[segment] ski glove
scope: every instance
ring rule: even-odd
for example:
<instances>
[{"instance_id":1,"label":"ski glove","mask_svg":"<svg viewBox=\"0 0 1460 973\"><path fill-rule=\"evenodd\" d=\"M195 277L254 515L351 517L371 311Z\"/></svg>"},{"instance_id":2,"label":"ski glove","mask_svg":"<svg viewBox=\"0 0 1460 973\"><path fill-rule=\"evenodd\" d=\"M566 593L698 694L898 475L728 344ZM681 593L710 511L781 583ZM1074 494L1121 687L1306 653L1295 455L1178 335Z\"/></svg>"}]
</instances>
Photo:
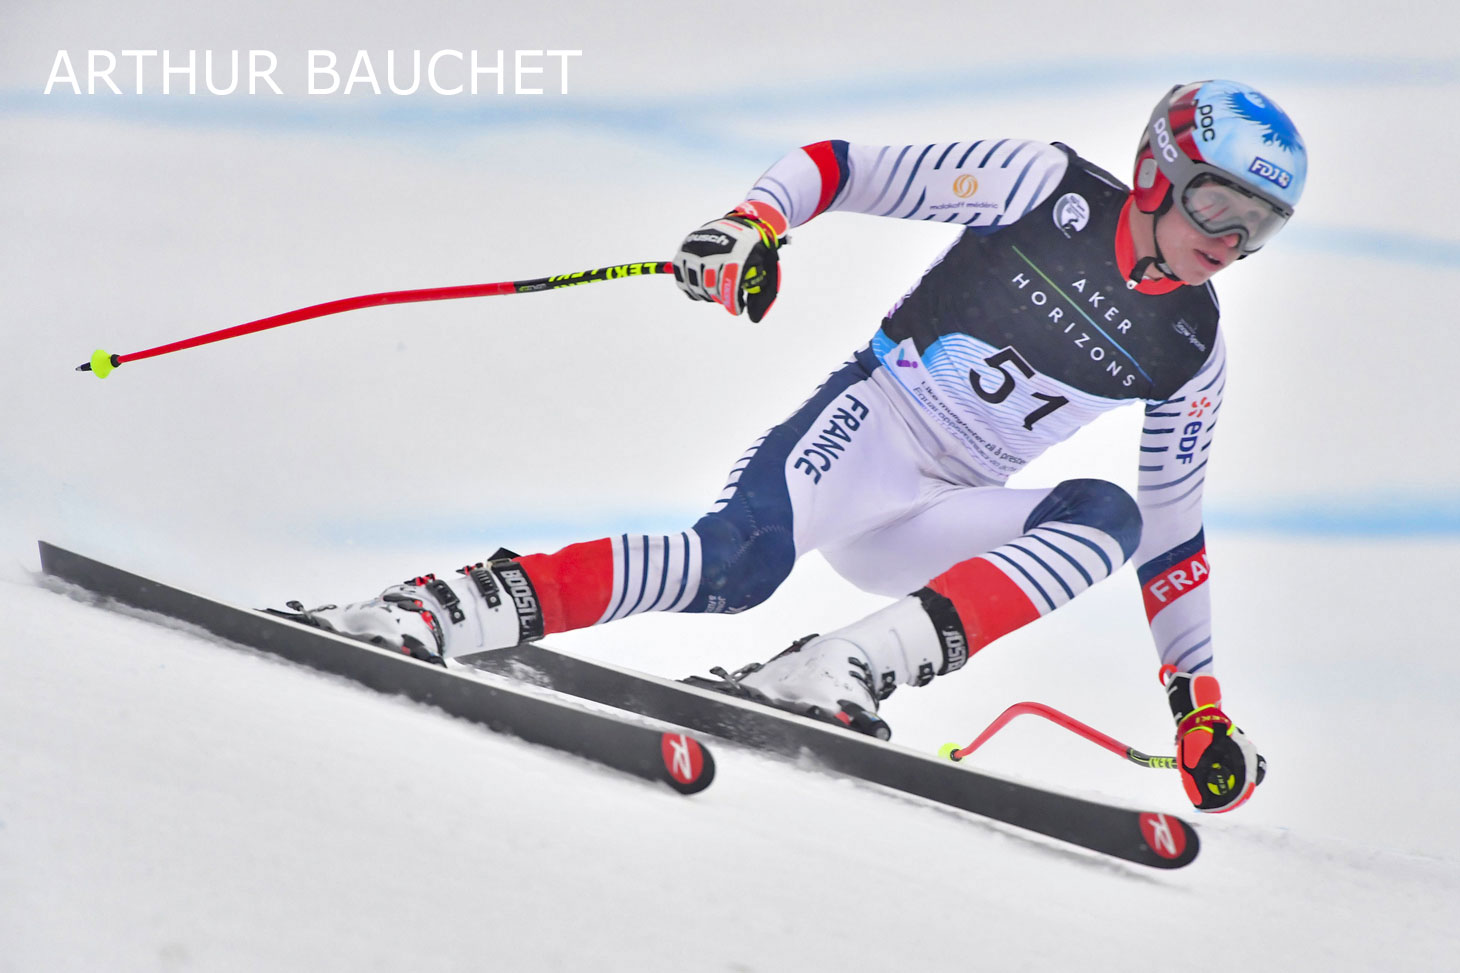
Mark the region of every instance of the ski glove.
<instances>
[{"instance_id":1,"label":"ski glove","mask_svg":"<svg viewBox=\"0 0 1460 973\"><path fill-rule=\"evenodd\" d=\"M1177 763L1187 796L1198 810L1210 812L1230 811L1248 800L1265 775L1266 763L1252 742L1220 709L1220 686L1214 676L1176 672L1172 669L1165 681L1168 698L1176 723Z\"/></svg>"},{"instance_id":2,"label":"ski glove","mask_svg":"<svg viewBox=\"0 0 1460 973\"><path fill-rule=\"evenodd\" d=\"M691 232L681 244L673 260L674 275L680 288L692 299L718 302L732 314L748 313L752 322L760 322L775 300L779 283L778 249L783 243L770 224L758 216L740 208Z\"/></svg>"}]
</instances>

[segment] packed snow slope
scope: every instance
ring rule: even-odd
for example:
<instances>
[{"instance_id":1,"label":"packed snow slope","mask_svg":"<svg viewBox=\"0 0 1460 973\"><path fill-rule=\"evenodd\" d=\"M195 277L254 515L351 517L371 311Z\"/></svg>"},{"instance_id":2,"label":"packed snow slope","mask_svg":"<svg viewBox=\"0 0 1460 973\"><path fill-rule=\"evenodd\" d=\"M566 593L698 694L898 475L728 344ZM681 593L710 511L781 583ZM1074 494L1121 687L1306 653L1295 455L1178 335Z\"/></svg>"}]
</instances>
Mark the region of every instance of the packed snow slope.
<instances>
[{"instance_id":1,"label":"packed snow slope","mask_svg":"<svg viewBox=\"0 0 1460 973\"><path fill-rule=\"evenodd\" d=\"M898 965L899 969L1159 969L1186 948L1215 948L1234 969L1445 970L1460 943L1452 922L1460 881L1453 831L1444 823L1454 784L1417 785L1426 768L1398 731L1439 734L1442 698L1381 678L1348 646L1299 693L1272 692L1256 677L1244 705L1268 716L1261 739L1275 762L1269 782L1242 815L1199 820L1204 850L1194 865L1170 874L1127 865L806 769L720 745L717 782L691 798L343 682L17 581L3 586L13 622L0 684L4 787L0 800L2 970L206 970L796 970ZM930 727L965 737L1033 682L1042 697L1159 747L1164 720L1092 660L1118 648L1099 638L1068 644L1054 677L1001 680L970 668L962 688L915 709L911 692L887 704L903 742L936 746ZM1180 812L1176 781L1122 762L1058 730L1016 724L990 746L984 766L1106 798ZM707 655L666 632L642 632L636 651L673 669L678 656ZM1029 644L1025 664L1051 671L1057 654ZM1343 549L1309 552L1346 560Z\"/></svg>"},{"instance_id":2,"label":"packed snow slope","mask_svg":"<svg viewBox=\"0 0 1460 973\"><path fill-rule=\"evenodd\" d=\"M1206 12L1198 47L1151 42L1149 4L937 2L869 19L838 3L785 3L731 32L699 7L421 3L404 16L380 6L269 0L232 11L175 0L10 5L0 17L0 322L0 607L0 973L112 970L793 970L859 968L1130 971L1209 963L1238 970L1453 970L1460 872L1451 712L1460 687L1451 581L1460 551L1460 457L1448 429L1460 334L1442 297L1460 287L1460 194L1435 190L1431 160L1460 158L1460 130L1443 123L1460 93L1457 11L1266 4L1261 20ZM1159 874L725 746L711 790L690 798L252 653L99 607L38 581L37 538L244 605L360 599L401 578L479 560L501 544L525 553L623 531L685 529L710 502L745 446L802 402L949 242L949 228L832 214L794 232L779 303L760 326L687 301L663 278L619 281L545 294L366 310L125 366L103 382L72 370L98 347L123 354L308 304L375 291L524 278L668 256L684 233L734 204L770 163L793 146L830 137L893 145L1012 136L1063 141L1123 177L1149 105L1173 82L1234 75L1273 93L1300 124L1314 161L1300 215L1264 252L1218 278L1232 366L1207 488L1218 662L1229 710L1269 758L1272 774L1247 808L1197 820L1204 851L1189 869ZM1152 753L1171 744L1134 573L1128 568L1072 605L987 649L955 676L887 701L897 741L923 749L968 739L1012 701L1044 701ZM769 603L740 617L649 617L558 638L562 646L671 676L754 660L879 607L810 555ZM566 95L305 95L299 69L311 47L353 52L576 50ZM87 50L274 51L285 95L162 95L154 59L146 95L41 93L60 48L83 67ZM1017 722L979 754L980 768L1115 802L1192 815L1173 776L1128 765L1050 725ZM1021 474L1018 486L1093 475L1134 487L1139 409L1116 411Z\"/></svg>"}]
</instances>

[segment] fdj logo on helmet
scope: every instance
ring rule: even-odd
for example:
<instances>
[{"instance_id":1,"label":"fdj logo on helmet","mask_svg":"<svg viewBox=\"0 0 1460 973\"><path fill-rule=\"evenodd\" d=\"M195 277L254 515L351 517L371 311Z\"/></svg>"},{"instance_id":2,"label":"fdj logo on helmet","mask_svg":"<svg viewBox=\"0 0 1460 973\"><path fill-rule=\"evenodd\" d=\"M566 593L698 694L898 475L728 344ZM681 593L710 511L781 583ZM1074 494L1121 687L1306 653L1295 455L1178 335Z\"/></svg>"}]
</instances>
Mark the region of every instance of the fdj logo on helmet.
<instances>
[{"instance_id":1,"label":"fdj logo on helmet","mask_svg":"<svg viewBox=\"0 0 1460 973\"><path fill-rule=\"evenodd\" d=\"M1291 185L1292 175L1282 168L1260 157L1256 157L1250 166L1248 171L1285 189Z\"/></svg>"}]
</instances>

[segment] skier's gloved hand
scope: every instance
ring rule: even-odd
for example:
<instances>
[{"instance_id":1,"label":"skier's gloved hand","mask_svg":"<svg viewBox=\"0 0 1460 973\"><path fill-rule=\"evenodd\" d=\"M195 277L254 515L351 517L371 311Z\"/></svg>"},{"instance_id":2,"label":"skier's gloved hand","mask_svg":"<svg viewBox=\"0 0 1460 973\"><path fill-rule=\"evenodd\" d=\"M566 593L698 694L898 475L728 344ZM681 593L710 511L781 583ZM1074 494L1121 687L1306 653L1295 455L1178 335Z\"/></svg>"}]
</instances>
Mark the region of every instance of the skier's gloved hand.
<instances>
[{"instance_id":1,"label":"skier's gloved hand","mask_svg":"<svg viewBox=\"0 0 1460 973\"><path fill-rule=\"evenodd\" d=\"M1252 742L1221 710L1220 687L1215 677L1162 670L1172 712L1177 724L1177 762L1186 794L1199 811L1228 812L1248 800L1265 775L1265 761Z\"/></svg>"},{"instance_id":2,"label":"skier's gloved hand","mask_svg":"<svg viewBox=\"0 0 1460 973\"><path fill-rule=\"evenodd\" d=\"M783 242L772 223L775 217L742 207L691 232L681 244L673 260L674 274L680 288L692 299L718 302L734 315L748 312L751 322L760 322L775 300L779 284L778 250Z\"/></svg>"}]
</instances>

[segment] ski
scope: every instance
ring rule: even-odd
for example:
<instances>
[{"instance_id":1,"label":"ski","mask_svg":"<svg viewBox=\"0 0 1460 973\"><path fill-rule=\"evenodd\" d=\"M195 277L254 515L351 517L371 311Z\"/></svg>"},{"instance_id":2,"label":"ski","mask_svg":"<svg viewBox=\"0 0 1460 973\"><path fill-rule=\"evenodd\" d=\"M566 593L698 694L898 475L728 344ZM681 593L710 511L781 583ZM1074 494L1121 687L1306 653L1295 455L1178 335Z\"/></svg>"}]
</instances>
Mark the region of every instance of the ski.
<instances>
[{"instance_id":1,"label":"ski","mask_svg":"<svg viewBox=\"0 0 1460 973\"><path fill-rule=\"evenodd\" d=\"M1083 799L1002 778L831 725L738 698L600 662L538 644L460 657L458 662L723 739L732 743L797 759L810 757L826 770L863 780L1138 864L1165 869L1183 867L1195 859L1199 849L1199 837L1187 822L1168 814L1133 810Z\"/></svg>"},{"instance_id":2,"label":"ski","mask_svg":"<svg viewBox=\"0 0 1460 973\"><path fill-rule=\"evenodd\" d=\"M662 732L635 719L599 712L530 690L488 684L481 679L257 611L240 608L113 567L42 541L39 546L42 568L46 574L122 604L194 625L225 640L350 680L385 694L400 695L528 742L548 746L648 780L663 782L684 795L708 788L714 777L715 765L710 749L683 731Z\"/></svg>"}]
</instances>

